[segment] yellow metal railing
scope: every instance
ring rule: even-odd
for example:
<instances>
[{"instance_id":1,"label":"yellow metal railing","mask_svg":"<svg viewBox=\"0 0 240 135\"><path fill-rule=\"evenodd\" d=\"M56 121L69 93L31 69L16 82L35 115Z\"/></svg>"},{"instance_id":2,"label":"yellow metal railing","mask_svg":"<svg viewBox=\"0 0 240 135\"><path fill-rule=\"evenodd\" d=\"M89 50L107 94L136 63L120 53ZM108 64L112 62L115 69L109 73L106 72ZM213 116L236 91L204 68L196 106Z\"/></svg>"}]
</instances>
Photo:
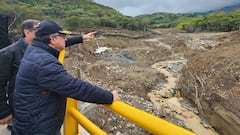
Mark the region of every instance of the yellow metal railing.
<instances>
[{"instance_id":1,"label":"yellow metal railing","mask_svg":"<svg viewBox=\"0 0 240 135\"><path fill-rule=\"evenodd\" d=\"M125 103L121 101L115 101L110 105L105 105L107 108L115 112L133 122L151 132L157 135L195 135L194 133L189 131L185 129L160 118L146 112L138 109ZM67 101L67 105L64 123L64 135L76 135L76 134L80 135L80 131L78 129L78 123L85 129L90 133L94 135L106 135L107 133L102 130L97 126L93 123L86 117L78 111L78 109L77 100L72 99L68 98ZM64 57L64 51L61 51L59 58L59 61L63 63Z\"/></svg>"},{"instance_id":2,"label":"yellow metal railing","mask_svg":"<svg viewBox=\"0 0 240 135\"><path fill-rule=\"evenodd\" d=\"M106 107L133 122L149 131L155 134L156 135L193 135L195 134L181 127L175 125L169 122L146 112L138 109L123 102L119 101L116 101L112 103L114 104L108 105L106 105Z\"/></svg>"},{"instance_id":3,"label":"yellow metal railing","mask_svg":"<svg viewBox=\"0 0 240 135\"><path fill-rule=\"evenodd\" d=\"M78 128L78 124L79 124L87 131L91 134L94 135L106 135L108 134L97 126L85 116L79 112L76 105L77 105L77 100L71 99L73 98L68 98L67 101L67 105L65 117L64 124L64 135L80 135L80 130Z\"/></svg>"},{"instance_id":4,"label":"yellow metal railing","mask_svg":"<svg viewBox=\"0 0 240 135\"><path fill-rule=\"evenodd\" d=\"M63 134L66 135L80 135L80 131L78 127L78 123L85 129L90 133L93 135L107 135L107 133L106 132L102 130L97 126L93 123L86 117L78 111L78 104L77 100L71 98L67 98L67 102L65 115L63 129ZM65 50L62 50L59 55L59 59L58 57L59 62L63 63L64 60Z\"/></svg>"}]
</instances>

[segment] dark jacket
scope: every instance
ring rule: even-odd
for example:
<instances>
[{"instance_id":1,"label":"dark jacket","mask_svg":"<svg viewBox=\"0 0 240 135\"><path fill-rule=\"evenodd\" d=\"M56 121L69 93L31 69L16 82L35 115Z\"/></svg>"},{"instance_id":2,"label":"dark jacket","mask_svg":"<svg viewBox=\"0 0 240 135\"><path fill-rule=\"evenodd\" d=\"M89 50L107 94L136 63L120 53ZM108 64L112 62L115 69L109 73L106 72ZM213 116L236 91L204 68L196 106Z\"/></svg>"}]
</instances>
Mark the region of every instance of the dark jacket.
<instances>
[{"instance_id":1,"label":"dark jacket","mask_svg":"<svg viewBox=\"0 0 240 135\"><path fill-rule=\"evenodd\" d=\"M26 42L25 42L23 38L20 38L17 42L0 50L0 119L1 119L7 116L12 113L12 98L16 75L22 58L25 50L27 47L28 46ZM72 36L67 38L66 45L67 47L73 45L77 43L82 43L83 41L81 34L76 36ZM8 97L6 96L7 94L8 96Z\"/></svg>"},{"instance_id":2,"label":"dark jacket","mask_svg":"<svg viewBox=\"0 0 240 135\"><path fill-rule=\"evenodd\" d=\"M71 75L64 70L63 66L57 59L58 55L58 51L50 47L42 41L34 40L31 46L27 48L25 53L17 75L14 94L14 110L13 133L16 135L56 135L62 125L65 112L66 98L69 97L77 99L82 101L100 104L111 104L113 100L113 96L111 92L107 91L83 81L77 78L72 77Z\"/></svg>"},{"instance_id":3,"label":"dark jacket","mask_svg":"<svg viewBox=\"0 0 240 135\"><path fill-rule=\"evenodd\" d=\"M12 94L14 87L15 80L16 74L25 50L27 46L27 45L22 37L15 43L0 50L0 119L1 119L11 114L12 112ZM8 96L8 97L6 96L7 94Z\"/></svg>"}]
</instances>

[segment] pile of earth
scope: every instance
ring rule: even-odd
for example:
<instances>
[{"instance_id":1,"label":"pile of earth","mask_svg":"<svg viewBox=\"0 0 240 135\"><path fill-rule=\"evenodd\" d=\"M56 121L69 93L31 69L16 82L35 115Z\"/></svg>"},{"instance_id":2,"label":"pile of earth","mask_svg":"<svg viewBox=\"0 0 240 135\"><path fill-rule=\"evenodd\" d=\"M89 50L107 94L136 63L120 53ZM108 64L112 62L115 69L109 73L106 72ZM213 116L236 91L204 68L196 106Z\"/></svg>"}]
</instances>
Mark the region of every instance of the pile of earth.
<instances>
[{"instance_id":1,"label":"pile of earth","mask_svg":"<svg viewBox=\"0 0 240 135\"><path fill-rule=\"evenodd\" d=\"M140 40L131 38L117 37L107 37L107 40L99 40L98 42L100 46L105 46L112 49L112 51L99 54L95 54L96 47L96 41L92 41L86 42L82 45L76 47L74 46L69 48L68 47L64 64L67 70L75 76L80 78L85 81L89 82L105 89L112 90L117 89L123 101L135 107L172 122L182 127L185 127L180 120L176 120L175 116L166 112L165 110L160 108L156 109L153 104L149 99L147 93L154 89L153 87L160 87L159 84L165 82L165 76L152 68L151 65L168 57L170 53L164 48L160 48L154 45L147 46L145 43ZM141 127L139 127L128 120L102 106L98 106L81 102L79 105L80 111L84 114L98 126L109 134L136 134L141 135L152 134Z\"/></svg>"},{"instance_id":2,"label":"pile of earth","mask_svg":"<svg viewBox=\"0 0 240 135\"><path fill-rule=\"evenodd\" d=\"M117 89L123 101L140 109L171 122L186 129L193 130L187 126L183 119L179 119L179 115L184 114L181 112L176 112L176 106L168 106L166 101L177 100L189 108L183 111L192 111L194 115L198 115L201 119L204 127L217 130L221 134L233 135L239 132L239 102L239 89L238 89L240 77L239 66L239 53L238 42L239 32L223 33L188 33L173 29L162 29L160 30L155 30L147 36L143 33L137 32L125 32L119 36L110 34L102 39L94 40L85 42L84 45L73 46L66 49L66 58L64 64L67 70L74 75L74 76L108 90ZM109 134L117 135L134 134L142 135L151 134L143 128L139 127L126 119L112 112L104 107L80 102L79 106L80 110L84 114L97 125ZM188 60L182 72L183 64L178 64L165 66L176 78L182 74L181 78L179 79L177 87L171 88L167 90L170 96L162 95L154 95L154 98L149 97L149 93L156 91L162 91L165 84L169 83L169 76L156 70L152 66L160 62L176 61ZM95 51L99 46L111 48L111 50L97 55ZM182 96L190 100L184 100L181 96ZM186 120L189 118L184 116ZM180 93L181 90L181 95L175 93ZM210 125L206 124L208 121Z\"/></svg>"},{"instance_id":3,"label":"pile of earth","mask_svg":"<svg viewBox=\"0 0 240 135\"><path fill-rule=\"evenodd\" d=\"M239 35L240 37L240 32L237 31L224 34L220 36L214 38L219 41L220 44L218 46L194 55L192 55L182 72L182 76L179 82L178 86L183 96L191 100L195 104L197 105L198 109L201 113L208 121L220 134L225 135L235 135L240 133L240 68L240 42Z\"/></svg>"}]
</instances>

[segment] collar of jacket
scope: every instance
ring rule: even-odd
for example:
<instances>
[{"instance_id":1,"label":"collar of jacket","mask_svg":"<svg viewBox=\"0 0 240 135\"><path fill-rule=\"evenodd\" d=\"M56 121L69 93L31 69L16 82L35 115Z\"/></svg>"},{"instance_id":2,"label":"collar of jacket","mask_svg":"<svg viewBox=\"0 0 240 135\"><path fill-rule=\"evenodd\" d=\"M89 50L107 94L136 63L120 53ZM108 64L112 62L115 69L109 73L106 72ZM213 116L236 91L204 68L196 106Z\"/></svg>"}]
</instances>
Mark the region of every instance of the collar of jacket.
<instances>
[{"instance_id":1,"label":"collar of jacket","mask_svg":"<svg viewBox=\"0 0 240 135\"><path fill-rule=\"evenodd\" d=\"M18 45L19 44L22 51L24 52L26 49L28 45L25 41L24 38L20 38L18 41Z\"/></svg>"},{"instance_id":2,"label":"collar of jacket","mask_svg":"<svg viewBox=\"0 0 240 135\"><path fill-rule=\"evenodd\" d=\"M35 38L32 42L32 46L38 47L46 51L51 54L57 58L58 58L59 54L59 53L56 49L52 48L47 44L46 43L36 39Z\"/></svg>"}]
</instances>

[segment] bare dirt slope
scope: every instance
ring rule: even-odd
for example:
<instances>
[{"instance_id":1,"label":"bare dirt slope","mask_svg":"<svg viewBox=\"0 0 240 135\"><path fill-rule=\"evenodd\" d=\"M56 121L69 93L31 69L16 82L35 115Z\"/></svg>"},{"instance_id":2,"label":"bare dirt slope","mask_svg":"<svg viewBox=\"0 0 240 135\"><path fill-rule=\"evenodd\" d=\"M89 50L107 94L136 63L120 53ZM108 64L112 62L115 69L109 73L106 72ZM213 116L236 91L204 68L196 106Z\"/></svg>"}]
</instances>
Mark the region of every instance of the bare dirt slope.
<instances>
[{"instance_id":1,"label":"bare dirt slope","mask_svg":"<svg viewBox=\"0 0 240 135\"><path fill-rule=\"evenodd\" d=\"M239 130L239 88L238 90L239 82L239 70L238 40L235 39L239 36L238 32L224 33L186 33L183 31L172 29L161 29L152 31L154 32L145 37L141 32L117 31L111 31L114 35L107 31L98 40L85 42L83 45L68 48L65 63L65 68L75 76L92 83L100 87L111 90L118 89L123 101L127 103L173 123L201 135L217 135L218 133L232 135ZM151 133L101 106L91 105L93 104L80 103L80 111L86 115L109 134L128 135L132 134L145 135ZM99 47L107 47L112 49L101 54L94 54L98 44ZM222 129L224 118L228 119L231 126L229 129ZM225 110L215 116L216 110ZM221 117L224 112L228 117ZM116 33L120 33L118 37ZM233 119L229 120L230 116Z\"/></svg>"},{"instance_id":2,"label":"bare dirt slope","mask_svg":"<svg viewBox=\"0 0 240 135\"><path fill-rule=\"evenodd\" d=\"M220 134L227 135L235 135L240 133L240 82L240 53L239 55L240 50L239 46L240 42L239 38L240 34L239 32L231 32L214 38L220 42L218 47L203 52L192 57L183 71L183 75L179 83L183 96L188 98L197 104L198 108L202 113L208 120L210 124L218 130Z\"/></svg>"}]
</instances>

